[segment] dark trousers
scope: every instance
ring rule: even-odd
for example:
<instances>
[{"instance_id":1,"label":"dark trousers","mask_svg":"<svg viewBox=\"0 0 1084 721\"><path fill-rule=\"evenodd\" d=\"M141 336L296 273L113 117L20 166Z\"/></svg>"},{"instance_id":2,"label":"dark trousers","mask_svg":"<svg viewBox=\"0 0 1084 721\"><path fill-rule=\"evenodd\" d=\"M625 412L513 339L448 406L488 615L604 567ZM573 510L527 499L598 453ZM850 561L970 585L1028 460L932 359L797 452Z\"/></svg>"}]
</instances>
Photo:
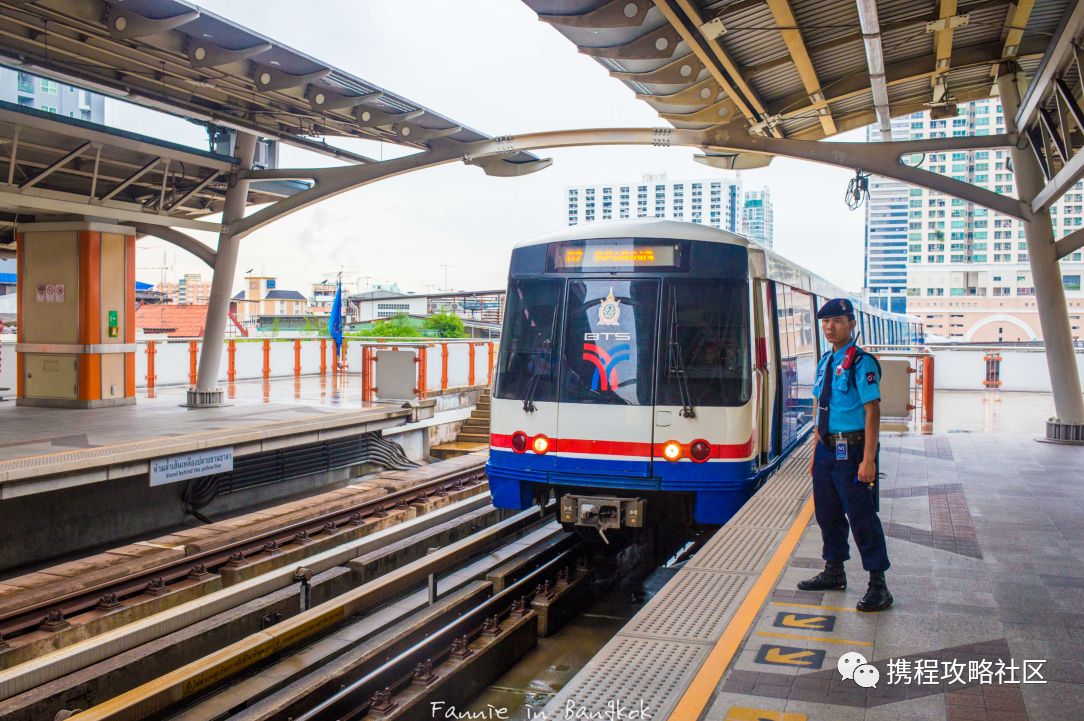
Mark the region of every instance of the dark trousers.
<instances>
[{"instance_id":1,"label":"dark trousers","mask_svg":"<svg viewBox=\"0 0 1084 721\"><path fill-rule=\"evenodd\" d=\"M861 445L851 445L848 450L848 460L837 461L834 446L830 447L819 441L815 450L813 472L813 487L816 519L821 530L823 545L822 560L841 563L849 558L848 527L853 535L866 571L886 571L890 566L883 529L874 507L874 492L865 482L855 484L864 449Z\"/></svg>"}]
</instances>

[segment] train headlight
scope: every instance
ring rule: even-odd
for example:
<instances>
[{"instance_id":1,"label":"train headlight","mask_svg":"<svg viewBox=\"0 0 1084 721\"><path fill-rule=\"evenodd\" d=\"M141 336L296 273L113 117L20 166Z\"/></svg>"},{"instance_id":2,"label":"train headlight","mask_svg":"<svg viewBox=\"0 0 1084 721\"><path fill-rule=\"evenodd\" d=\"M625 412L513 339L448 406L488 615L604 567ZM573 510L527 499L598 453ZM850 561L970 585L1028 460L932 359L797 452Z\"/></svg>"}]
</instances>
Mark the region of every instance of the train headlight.
<instances>
[{"instance_id":1,"label":"train headlight","mask_svg":"<svg viewBox=\"0 0 1084 721\"><path fill-rule=\"evenodd\" d=\"M703 440L695 440L690 447L690 457L696 462L703 462L707 460L710 455L711 447L709 443Z\"/></svg>"},{"instance_id":2,"label":"train headlight","mask_svg":"<svg viewBox=\"0 0 1084 721\"><path fill-rule=\"evenodd\" d=\"M515 432L512 437L511 442L513 450L517 453L524 453L527 447L527 436L522 432Z\"/></svg>"},{"instance_id":3,"label":"train headlight","mask_svg":"<svg viewBox=\"0 0 1084 721\"><path fill-rule=\"evenodd\" d=\"M682 450L681 445L672 441L665 444L663 450L663 456L669 461L674 462L680 459L682 454Z\"/></svg>"},{"instance_id":4,"label":"train headlight","mask_svg":"<svg viewBox=\"0 0 1084 721\"><path fill-rule=\"evenodd\" d=\"M545 454L549 449L549 439L540 435L535 438L532 443L532 448L535 453L540 454Z\"/></svg>"}]
</instances>

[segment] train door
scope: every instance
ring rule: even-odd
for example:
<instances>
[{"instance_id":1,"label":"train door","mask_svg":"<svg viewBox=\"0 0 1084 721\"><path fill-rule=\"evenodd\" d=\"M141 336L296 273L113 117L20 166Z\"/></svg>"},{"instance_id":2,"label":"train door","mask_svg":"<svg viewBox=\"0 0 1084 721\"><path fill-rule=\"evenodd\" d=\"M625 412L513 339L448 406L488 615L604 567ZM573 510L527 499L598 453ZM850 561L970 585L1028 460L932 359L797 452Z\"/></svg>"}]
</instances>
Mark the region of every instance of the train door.
<instances>
[{"instance_id":1,"label":"train door","mask_svg":"<svg viewBox=\"0 0 1084 721\"><path fill-rule=\"evenodd\" d=\"M653 452L653 386L659 298L659 281L655 279L584 278L568 281L558 424L559 443L556 452L556 471L578 474L580 484L584 475L650 477Z\"/></svg>"},{"instance_id":2,"label":"train door","mask_svg":"<svg viewBox=\"0 0 1084 721\"><path fill-rule=\"evenodd\" d=\"M775 321L770 282L761 279L755 281L754 289L755 345L755 359L754 372L758 413L757 422L759 437L758 447L762 463L767 464L779 456L780 448L777 439L778 424L775 419L778 408L777 396L779 384L778 375L777 344L775 330Z\"/></svg>"}]
</instances>

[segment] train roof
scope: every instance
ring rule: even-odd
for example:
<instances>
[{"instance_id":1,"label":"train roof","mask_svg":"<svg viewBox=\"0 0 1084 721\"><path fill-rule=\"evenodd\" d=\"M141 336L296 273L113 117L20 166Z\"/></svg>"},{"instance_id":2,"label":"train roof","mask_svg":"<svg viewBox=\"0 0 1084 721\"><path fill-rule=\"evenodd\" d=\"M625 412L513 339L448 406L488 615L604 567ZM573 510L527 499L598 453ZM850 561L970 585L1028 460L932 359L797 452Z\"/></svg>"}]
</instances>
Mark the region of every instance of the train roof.
<instances>
[{"instance_id":1,"label":"train roof","mask_svg":"<svg viewBox=\"0 0 1084 721\"><path fill-rule=\"evenodd\" d=\"M849 297L859 310L877 316L893 316L918 321L915 317L886 312L871 305L781 255L737 234L702 224L664 219L649 218L645 219L626 219L592 222L561 229L517 243L514 249L555 242L604 238L629 238L633 237L716 242L742 246L750 249L751 271L755 277L763 277L782 282L814 293L825 298Z\"/></svg>"},{"instance_id":2,"label":"train roof","mask_svg":"<svg viewBox=\"0 0 1084 721\"><path fill-rule=\"evenodd\" d=\"M744 246L756 245L741 236L706 225L672 220L650 218L652 219L628 219L592 222L565 228L515 244L514 248L518 248L569 240L581 240L599 238L643 237L673 239L682 239L728 243Z\"/></svg>"}]
</instances>

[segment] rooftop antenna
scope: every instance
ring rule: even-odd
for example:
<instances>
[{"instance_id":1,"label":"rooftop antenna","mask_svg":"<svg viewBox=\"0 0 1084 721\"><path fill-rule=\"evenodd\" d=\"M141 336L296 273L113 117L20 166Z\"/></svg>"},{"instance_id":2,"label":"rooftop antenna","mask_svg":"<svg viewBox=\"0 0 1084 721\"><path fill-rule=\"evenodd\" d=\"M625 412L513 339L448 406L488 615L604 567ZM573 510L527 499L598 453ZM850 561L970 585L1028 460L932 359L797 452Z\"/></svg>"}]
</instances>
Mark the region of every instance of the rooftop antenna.
<instances>
[{"instance_id":1,"label":"rooftop antenna","mask_svg":"<svg viewBox=\"0 0 1084 721\"><path fill-rule=\"evenodd\" d=\"M449 291L450 289L448 282L448 269L451 267L462 267L458 264L450 264L446 261L440 265L444 270L444 291Z\"/></svg>"}]
</instances>

